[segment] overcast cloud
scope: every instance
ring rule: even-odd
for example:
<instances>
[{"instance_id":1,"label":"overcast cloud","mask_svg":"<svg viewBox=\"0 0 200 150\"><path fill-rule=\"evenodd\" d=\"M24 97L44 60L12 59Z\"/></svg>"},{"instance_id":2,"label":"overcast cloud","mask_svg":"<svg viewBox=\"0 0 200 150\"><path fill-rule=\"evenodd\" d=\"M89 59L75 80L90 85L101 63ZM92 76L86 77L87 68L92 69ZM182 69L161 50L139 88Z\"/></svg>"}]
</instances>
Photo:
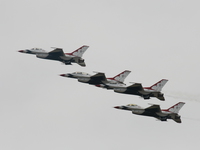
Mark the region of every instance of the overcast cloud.
<instances>
[{"instance_id":1,"label":"overcast cloud","mask_svg":"<svg viewBox=\"0 0 200 150\"><path fill-rule=\"evenodd\" d=\"M199 1L195 0L139 0L103 0L99 1L85 0L17 0L0 0L0 15L1 21L0 28L1 52L0 59L1 71L0 130L0 150L64 150L68 149L75 150L83 149L108 150L137 149L160 149L164 150L175 149L195 149L199 148L200 130L200 107L199 80L200 74L199 67L200 61L199 57L200 41ZM91 74L95 71L104 72L107 77L112 77L127 69L132 73L126 78L125 83L138 82L145 86L149 86L164 78L169 80L163 89L166 99L165 103L155 98L144 100L140 97L115 93L111 90L102 89L89 85L77 82L77 80L60 77L59 74L80 71L86 72ZM130 112L114 109L114 106L132 103L137 104L143 107L149 107L148 103L160 104L162 108L167 108L180 101L186 103L179 112L182 117L182 124L178 124L171 119L166 122L157 121L153 118L134 115ZM85 68L75 64L71 66L64 65L59 62L39 59L34 56L17 52L26 48L39 47L51 52L51 47L60 47L66 52L71 52L83 45L91 46L83 56L87 65Z\"/></svg>"}]
</instances>

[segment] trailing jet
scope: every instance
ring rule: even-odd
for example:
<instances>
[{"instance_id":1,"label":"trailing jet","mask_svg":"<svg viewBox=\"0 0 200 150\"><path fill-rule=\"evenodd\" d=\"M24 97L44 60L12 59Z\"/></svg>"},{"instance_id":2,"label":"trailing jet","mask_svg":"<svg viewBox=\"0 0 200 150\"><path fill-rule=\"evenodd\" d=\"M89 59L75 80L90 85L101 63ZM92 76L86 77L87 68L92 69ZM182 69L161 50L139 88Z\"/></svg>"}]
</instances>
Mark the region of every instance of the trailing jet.
<instances>
[{"instance_id":1,"label":"trailing jet","mask_svg":"<svg viewBox=\"0 0 200 150\"><path fill-rule=\"evenodd\" d=\"M163 79L161 80L155 84L150 87L142 87L142 84L140 83L135 83L130 86L122 87L115 87L114 90L115 92L120 93L136 95L143 97L145 99L150 99L150 97L154 97L158 98L158 99L163 101L165 100L164 95L161 91L163 87L166 83L169 80Z\"/></svg>"},{"instance_id":2,"label":"trailing jet","mask_svg":"<svg viewBox=\"0 0 200 150\"><path fill-rule=\"evenodd\" d=\"M179 111L185 103L184 102L180 102L176 104L168 109L165 109L161 110L159 105L153 105L149 107L145 108L143 108L137 105L133 104L129 104L125 106L117 106L113 108L119 109L132 111L133 114L141 115L145 116L154 117L162 121L167 121L167 119L173 119L175 122L180 123L181 123L181 116L179 115L178 114Z\"/></svg>"},{"instance_id":3,"label":"trailing jet","mask_svg":"<svg viewBox=\"0 0 200 150\"><path fill-rule=\"evenodd\" d=\"M96 73L95 75L91 75L87 73L82 72L78 72L63 74L59 75L65 77L78 79L79 82L87 83L89 84L96 85L98 87L103 87L108 89L112 89L113 88L109 85L117 85L117 87L121 87L121 86L126 84L123 83L124 79L128 76L128 74L132 71L126 70L112 78L106 78L104 73Z\"/></svg>"},{"instance_id":4,"label":"trailing jet","mask_svg":"<svg viewBox=\"0 0 200 150\"><path fill-rule=\"evenodd\" d=\"M127 70L126 70L117 75L112 78L106 78L106 81L102 82L102 84L97 84L94 86L108 89L113 89L117 87L124 87L127 85L125 84L124 83L125 78L129 75L131 71Z\"/></svg>"},{"instance_id":5,"label":"trailing jet","mask_svg":"<svg viewBox=\"0 0 200 150\"><path fill-rule=\"evenodd\" d=\"M35 48L23 50L19 50L19 52L23 53L32 54L36 55L36 57L44 59L47 59L60 61L67 65L71 65L71 63L76 63L80 65L81 66L86 66L84 61L85 60L81 58L83 54L88 48L90 46L84 46L80 47L80 48L76 50L71 53L64 53L62 49L60 48L55 48L53 51L47 52L44 50L40 48Z\"/></svg>"}]
</instances>

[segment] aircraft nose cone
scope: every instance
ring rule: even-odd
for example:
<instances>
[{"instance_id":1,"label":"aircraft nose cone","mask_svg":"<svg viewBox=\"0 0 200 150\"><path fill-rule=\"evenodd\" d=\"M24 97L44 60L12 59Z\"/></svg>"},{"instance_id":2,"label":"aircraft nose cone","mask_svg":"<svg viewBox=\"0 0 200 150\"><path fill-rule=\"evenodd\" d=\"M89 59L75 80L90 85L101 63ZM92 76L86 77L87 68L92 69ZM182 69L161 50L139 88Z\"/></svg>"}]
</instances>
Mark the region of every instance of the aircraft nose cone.
<instances>
[{"instance_id":1,"label":"aircraft nose cone","mask_svg":"<svg viewBox=\"0 0 200 150\"><path fill-rule=\"evenodd\" d=\"M120 107L118 106L116 106L113 108L120 109Z\"/></svg>"},{"instance_id":2,"label":"aircraft nose cone","mask_svg":"<svg viewBox=\"0 0 200 150\"><path fill-rule=\"evenodd\" d=\"M60 76L66 77L70 77L69 78L74 76L71 74L60 74Z\"/></svg>"},{"instance_id":3,"label":"aircraft nose cone","mask_svg":"<svg viewBox=\"0 0 200 150\"><path fill-rule=\"evenodd\" d=\"M61 74L59 75L65 77L65 74Z\"/></svg>"},{"instance_id":4,"label":"aircraft nose cone","mask_svg":"<svg viewBox=\"0 0 200 150\"><path fill-rule=\"evenodd\" d=\"M25 52L23 50L19 50L18 52Z\"/></svg>"}]
</instances>

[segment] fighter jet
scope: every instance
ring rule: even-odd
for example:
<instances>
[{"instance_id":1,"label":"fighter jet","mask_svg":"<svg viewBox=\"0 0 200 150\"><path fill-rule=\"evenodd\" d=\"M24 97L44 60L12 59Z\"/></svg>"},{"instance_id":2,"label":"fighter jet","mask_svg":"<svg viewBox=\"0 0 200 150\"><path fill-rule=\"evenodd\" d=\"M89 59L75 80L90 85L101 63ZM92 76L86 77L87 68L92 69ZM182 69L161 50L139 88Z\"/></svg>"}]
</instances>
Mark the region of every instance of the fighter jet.
<instances>
[{"instance_id":1,"label":"fighter jet","mask_svg":"<svg viewBox=\"0 0 200 150\"><path fill-rule=\"evenodd\" d=\"M35 48L23 50L19 50L19 52L24 53L37 55L35 56L39 58L46 59L55 60L63 62L66 65L71 65L71 63L76 63L83 67L86 66L84 61L85 60L81 58L83 54L88 48L90 46L85 46L85 45L76 50L71 53L64 53L62 49L60 48L55 48L53 51L47 52L44 50L40 48Z\"/></svg>"},{"instance_id":2,"label":"fighter jet","mask_svg":"<svg viewBox=\"0 0 200 150\"><path fill-rule=\"evenodd\" d=\"M106 78L106 81L102 82L102 84L96 84L95 86L97 87L109 89L113 89L117 87L125 87L126 85L124 82L125 78L129 75L131 71L127 70L124 71L117 75L112 78Z\"/></svg>"},{"instance_id":3,"label":"fighter jet","mask_svg":"<svg viewBox=\"0 0 200 150\"><path fill-rule=\"evenodd\" d=\"M159 105L153 105L149 107L145 108L143 108L137 105L133 104L129 104L125 106L117 106L113 108L119 109L132 111L133 114L141 115L145 116L154 117L162 121L167 121L167 119L173 119L175 122L180 123L181 123L181 116L178 115L179 110L180 110L185 103L184 102L180 102L176 104L168 109L165 109L161 110Z\"/></svg>"},{"instance_id":4,"label":"fighter jet","mask_svg":"<svg viewBox=\"0 0 200 150\"><path fill-rule=\"evenodd\" d=\"M120 93L136 95L143 97L145 99L150 99L150 97L154 97L158 98L158 99L163 101L165 100L164 95L161 91L163 87L166 83L169 80L163 79L161 80L155 84L150 87L142 87L142 84L140 83L135 83L130 86L122 87L115 87L114 90L115 92Z\"/></svg>"},{"instance_id":5,"label":"fighter jet","mask_svg":"<svg viewBox=\"0 0 200 150\"><path fill-rule=\"evenodd\" d=\"M98 87L103 87L109 89L113 88L109 85L117 85L117 87L120 87L126 84L123 83L124 79L128 76L128 74L132 71L126 70L112 78L106 78L104 73L96 73L95 75L91 75L87 73L82 72L78 72L63 74L59 75L65 77L78 79L79 82L86 83L93 85L96 85Z\"/></svg>"}]
</instances>

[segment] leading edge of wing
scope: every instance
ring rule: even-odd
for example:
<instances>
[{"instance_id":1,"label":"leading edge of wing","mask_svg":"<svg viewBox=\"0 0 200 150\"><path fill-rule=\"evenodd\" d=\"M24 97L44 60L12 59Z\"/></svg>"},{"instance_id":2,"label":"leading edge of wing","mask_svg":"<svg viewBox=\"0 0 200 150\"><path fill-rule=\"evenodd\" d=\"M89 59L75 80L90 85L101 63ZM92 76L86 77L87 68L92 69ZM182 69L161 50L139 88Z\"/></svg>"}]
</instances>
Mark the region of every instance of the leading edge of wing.
<instances>
[{"instance_id":1,"label":"leading edge of wing","mask_svg":"<svg viewBox=\"0 0 200 150\"><path fill-rule=\"evenodd\" d=\"M62 49L61 48L58 48L54 49L54 50L49 52L49 54L57 55L64 56L65 55Z\"/></svg>"},{"instance_id":2,"label":"leading edge of wing","mask_svg":"<svg viewBox=\"0 0 200 150\"><path fill-rule=\"evenodd\" d=\"M153 105L144 109L148 111L151 112L161 112L160 106L158 105Z\"/></svg>"},{"instance_id":3,"label":"leading edge of wing","mask_svg":"<svg viewBox=\"0 0 200 150\"><path fill-rule=\"evenodd\" d=\"M106 78L104 73L98 73L90 77L93 79L104 81L106 81Z\"/></svg>"},{"instance_id":4,"label":"leading edge of wing","mask_svg":"<svg viewBox=\"0 0 200 150\"><path fill-rule=\"evenodd\" d=\"M131 85L126 88L131 89L143 90L142 84L140 83L135 83Z\"/></svg>"}]
</instances>

